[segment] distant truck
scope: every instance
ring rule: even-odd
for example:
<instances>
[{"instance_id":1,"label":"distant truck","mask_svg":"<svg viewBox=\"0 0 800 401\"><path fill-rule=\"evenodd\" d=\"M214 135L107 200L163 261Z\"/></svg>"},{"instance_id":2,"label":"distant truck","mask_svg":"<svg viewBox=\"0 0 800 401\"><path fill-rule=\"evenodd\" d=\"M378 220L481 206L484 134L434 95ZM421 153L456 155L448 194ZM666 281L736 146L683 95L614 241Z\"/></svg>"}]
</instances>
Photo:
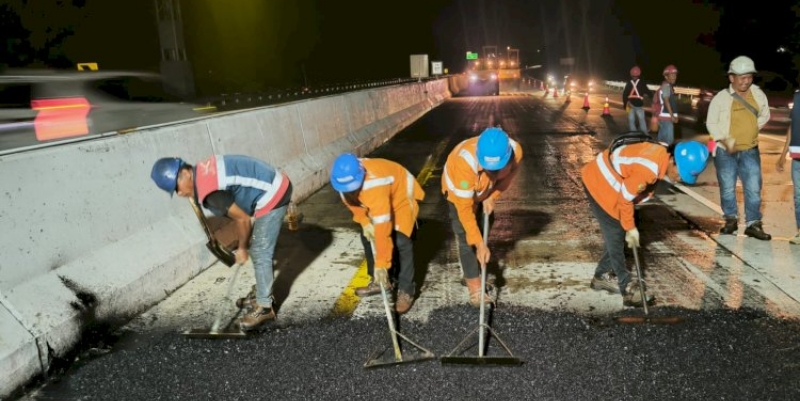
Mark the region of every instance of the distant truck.
<instances>
[{"instance_id":1,"label":"distant truck","mask_svg":"<svg viewBox=\"0 0 800 401\"><path fill-rule=\"evenodd\" d=\"M471 95L499 95L500 90L499 83L499 63L497 55L496 46L484 46L480 57L470 63L468 71L469 80L468 93Z\"/></svg>"},{"instance_id":2,"label":"distant truck","mask_svg":"<svg viewBox=\"0 0 800 401\"><path fill-rule=\"evenodd\" d=\"M501 89L505 92L517 92L520 90L521 78L521 70L519 60L519 50L508 48L504 58L499 59L498 79L500 84Z\"/></svg>"}]
</instances>

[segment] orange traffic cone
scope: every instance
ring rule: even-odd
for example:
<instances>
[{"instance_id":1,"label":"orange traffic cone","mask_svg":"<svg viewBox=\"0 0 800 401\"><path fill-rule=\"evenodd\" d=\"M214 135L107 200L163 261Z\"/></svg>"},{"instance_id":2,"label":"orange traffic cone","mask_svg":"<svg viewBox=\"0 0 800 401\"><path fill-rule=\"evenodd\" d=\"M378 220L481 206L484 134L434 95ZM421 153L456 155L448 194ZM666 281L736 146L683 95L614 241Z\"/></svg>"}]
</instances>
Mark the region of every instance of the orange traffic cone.
<instances>
[{"instance_id":1,"label":"orange traffic cone","mask_svg":"<svg viewBox=\"0 0 800 401\"><path fill-rule=\"evenodd\" d=\"M589 96L588 92L587 92L584 98L584 100L582 108L586 111L587 111L590 109Z\"/></svg>"},{"instance_id":2,"label":"orange traffic cone","mask_svg":"<svg viewBox=\"0 0 800 401\"><path fill-rule=\"evenodd\" d=\"M553 89L553 98L558 98L558 89L559 88L555 87Z\"/></svg>"},{"instance_id":3,"label":"orange traffic cone","mask_svg":"<svg viewBox=\"0 0 800 401\"><path fill-rule=\"evenodd\" d=\"M610 112L608 100L608 96L606 96L602 113L603 116L610 116Z\"/></svg>"}]
</instances>

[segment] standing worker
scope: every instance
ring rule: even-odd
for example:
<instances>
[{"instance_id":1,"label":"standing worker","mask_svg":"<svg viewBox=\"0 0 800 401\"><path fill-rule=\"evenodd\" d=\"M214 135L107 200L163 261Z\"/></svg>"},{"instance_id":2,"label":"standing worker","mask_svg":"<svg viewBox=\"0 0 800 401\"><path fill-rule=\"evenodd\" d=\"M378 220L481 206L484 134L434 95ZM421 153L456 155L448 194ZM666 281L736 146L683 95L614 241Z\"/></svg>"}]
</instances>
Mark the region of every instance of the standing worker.
<instances>
[{"instance_id":1,"label":"standing worker","mask_svg":"<svg viewBox=\"0 0 800 401\"><path fill-rule=\"evenodd\" d=\"M239 320L241 329L247 331L276 318L273 306L273 256L280 230L292 192L292 185L287 175L265 162L248 156L236 155L214 155L193 166L176 157L162 158L156 161L152 169L151 177L157 186L171 195L175 193L207 208L216 215L224 215L234 220L238 238L238 248L235 254L237 264L244 264L252 256L256 281L256 298L248 301L249 311Z\"/></svg>"},{"instance_id":2,"label":"standing worker","mask_svg":"<svg viewBox=\"0 0 800 401\"><path fill-rule=\"evenodd\" d=\"M670 64L664 68L663 73L664 80L659 88L653 101L654 110L652 118L658 121L658 141L671 145L674 141L674 125L679 122L677 103L677 99L675 95L674 88L677 79L678 71L674 65Z\"/></svg>"},{"instance_id":3,"label":"standing worker","mask_svg":"<svg viewBox=\"0 0 800 401\"><path fill-rule=\"evenodd\" d=\"M767 95L752 82L756 70L752 59L742 55L731 61L728 72L730 85L716 94L709 105L706 126L713 141L712 145L715 165L720 192L720 201L725 222L720 231L721 234L735 235L738 230L738 208L736 194L736 180L741 179L743 189L746 224L745 235L766 241L771 240L771 235L763 231L761 206L762 174L758 134L771 118Z\"/></svg>"},{"instance_id":4,"label":"standing worker","mask_svg":"<svg viewBox=\"0 0 800 401\"><path fill-rule=\"evenodd\" d=\"M623 104L628 110L629 131L640 131L647 134L648 127L646 124L644 108L644 97L648 96L652 97L652 93L645 83L640 79L641 71L638 66L633 66L630 71L631 80L628 82L623 90L622 97ZM640 127L637 130L637 119Z\"/></svg>"},{"instance_id":5,"label":"standing worker","mask_svg":"<svg viewBox=\"0 0 800 401\"><path fill-rule=\"evenodd\" d=\"M606 291L622 295L624 306L643 306L639 286L631 279L631 275L625 267L624 244L639 248L639 232L634 221L634 205L647 200L654 191L656 182L668 174L673 181L680 180L688 184L694 184L699 174L705 169L709 155L707 147L695 141L674 143L668 146L654 141L648 136L637 132L632 135L623 135L615 139L609 148L598 154L595 160L588 163L581 170L583 184L592 212L599 223L604 243L603 252L590 284L591 289ZM653 301L652 295L647 295L647 302ZM616 281L611 276L611 272L616 276Z\"/></svg>"},{"instance_id":6,"label":"standing worker","mask_svg":"<svg viewBox=\"0 0 800 401\"><path fill-rule=\"evenodd\" d=\"M331 171L331 185L339 194L342 201L353 214L353 220L361 225L362 229L361 239L367 260L368 273L372 278L371 282L365 287L356 288L356 294L361 297L380 294L380 283L387 289L391 289L388 271L392 265L395 244L399 257L398 287L395 308L398 313L405 314L413 304L415 294L413 244L411 240L419 210L418 201L424 200L424 191L416 180L402 165L389 160L377 158L358 158L352 153L341 154L334 162ZM370 242L374 244L376 255L373 254Z\"/></svg>"},{"instance_id":7,"label":"standing worker","mask_svg":"<svg viewBox=\"0 0 800 401\"><path fill-rule=\"evenodd\" d=\"M800 245L800 107L796 108L793 107L790 114L791 120L789 128L787 130L787 139L776 162L776 171L783 172L786 159L787 153L791 155L791 175L793 186L794 209L796 226L797 231L796 235L789 240L790 244ZM793 96L794 104L800 105L800 92L795 92Z\"/></svg>"},{"instance_id":8,"label":"standing worker","mask_svg":"<svg viewBox=\"0 0 800 401\"><path fill-rule=\"evenodd\" d=\"M481 276L480 265L486 265L490 258L490 250L483 240L478 221L479 206L482 213L489 215L494 211L496 201L504 190L508 189L513 179L519 172L523 154L521 146L499 127L492 127L486 129L481 135L463 141L452 150L447 159L442 174L442 191L448 201L449 215L459 251L459 257L463 275L468 289L470 304L480 308L481 284ZM486 294L484 303L492 303L490 297Z\"/></svg>"}]
</instances>

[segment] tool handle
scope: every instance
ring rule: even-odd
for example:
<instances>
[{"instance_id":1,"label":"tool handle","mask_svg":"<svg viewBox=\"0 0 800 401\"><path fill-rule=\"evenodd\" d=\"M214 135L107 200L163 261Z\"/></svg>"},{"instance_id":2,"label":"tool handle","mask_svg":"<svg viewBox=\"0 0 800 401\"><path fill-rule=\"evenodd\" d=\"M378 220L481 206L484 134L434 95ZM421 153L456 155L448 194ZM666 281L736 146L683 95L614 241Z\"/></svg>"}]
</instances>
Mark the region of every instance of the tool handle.
<instances>
[{"instance_id":1,"label":"tool handle","mask_svg":"<svg viewBox=\"0 0 800 401\"><path fill-rule=\"evenodd\" d=\"M214 240L214 239L206 221L204 214L195 201L193 197L189 197L189 201L197 217L209 240Z\"/></svg>"},{"instance_id":2,"label":"tool handle","mask_svg":"<svg viewBox=\"0 0 800 401\"><path fill-rule=\"evenodd\" d=\"M386 315L394 350L395 356L396 361L402 361L402 354L399 347L399 343L397 337L397 333L394 325L393 316L389 304L388 295L385 288L383 282L379 283L381 290L382 297L385 308ZM376 251L374 243L372 240L369 241L374 261L376 255Z\"/></svg>"},{"instance_id":3,"label":"tool handle","mask_svg":"<svg viewBox=\"0 0 800 401\"><path fill-rule=\"evenodd\" d=\"M634 255L634 259L636 268L637 269L638 279L643 307L645 315L649 314L644 285L642 273L639 259L638 250L638 246L633 246L632 251Z\"/></svg>"},{"instance_id":4,"label":"tool handle","mask_svg":"<svg viewBox=\"0 0 800 401\"><path fill-rule=\"evenodd\" d=\"M486 277L486 265L484 261L481 261L481 276L480 299L480 313L479 320L480 318L479 333L479 357L484 357L485 333L484 327L485 307ZM484 246L488 246L488 214L484 212L483 215L483 238Z\"/></svg>"}]
</instances>

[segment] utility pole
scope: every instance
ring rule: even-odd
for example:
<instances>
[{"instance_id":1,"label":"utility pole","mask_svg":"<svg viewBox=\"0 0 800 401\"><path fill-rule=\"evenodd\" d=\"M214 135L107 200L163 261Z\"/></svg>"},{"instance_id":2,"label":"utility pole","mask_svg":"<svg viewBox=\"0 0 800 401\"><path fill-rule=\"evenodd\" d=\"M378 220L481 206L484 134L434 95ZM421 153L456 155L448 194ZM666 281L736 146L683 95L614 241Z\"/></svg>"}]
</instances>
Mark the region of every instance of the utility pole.
<instances>
[{"instance_id":1,"label":"utility pole","mask_svg":"<svg viewBox=\"0 0 800 401\"><path fill-rule=\"evenodd\" d=\"M161 59L160 70L165 91L171 94L187 99L193 98L195 94L194 80L191 65L186 54L179 0L154 0L159 31Z\"/></svg>"}]
</instances>

